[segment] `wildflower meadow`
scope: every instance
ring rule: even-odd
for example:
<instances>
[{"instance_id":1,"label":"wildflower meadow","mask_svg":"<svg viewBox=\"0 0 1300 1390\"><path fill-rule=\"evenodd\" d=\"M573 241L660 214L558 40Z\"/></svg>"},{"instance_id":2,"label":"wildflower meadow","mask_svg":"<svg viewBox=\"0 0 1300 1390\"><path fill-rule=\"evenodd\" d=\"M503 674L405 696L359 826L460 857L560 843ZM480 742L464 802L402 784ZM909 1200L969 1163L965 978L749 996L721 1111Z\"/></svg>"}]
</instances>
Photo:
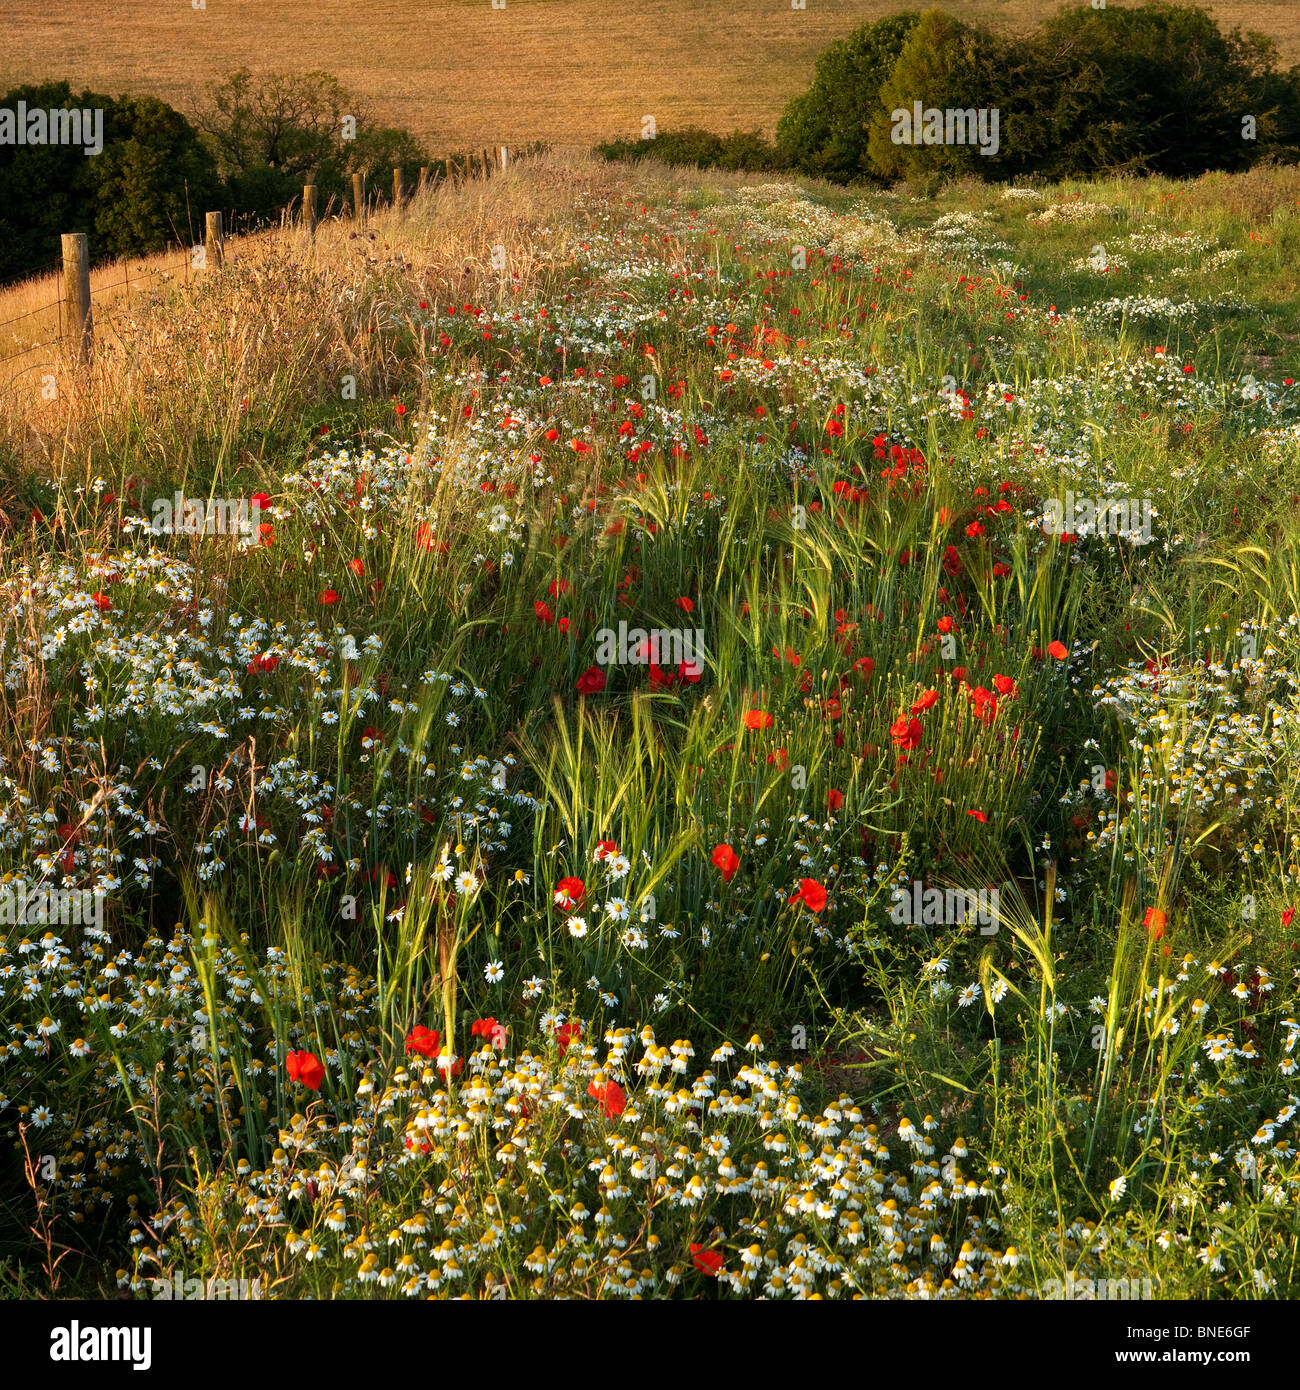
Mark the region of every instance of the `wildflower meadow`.
<instances>
[{"instance_id":1,"label":"wildflower meadow","mask_svg":"<svg viewBox=\"0 0 1300 1390\"><path fill-rule=\"evenodd\" d=\"M0 400L0 1141L0 1284L7 1299L108 1300L128 1322L177 1300L1128 1300L1278 1301L1300 1293L1300 822L1300 287L1300 176L1285 166L1194 179L856 189L538 153L485 182L438 186L388 214L231 241L223 267L120 304L90 367L13 385Z\"/></svg>"}]
</instances>

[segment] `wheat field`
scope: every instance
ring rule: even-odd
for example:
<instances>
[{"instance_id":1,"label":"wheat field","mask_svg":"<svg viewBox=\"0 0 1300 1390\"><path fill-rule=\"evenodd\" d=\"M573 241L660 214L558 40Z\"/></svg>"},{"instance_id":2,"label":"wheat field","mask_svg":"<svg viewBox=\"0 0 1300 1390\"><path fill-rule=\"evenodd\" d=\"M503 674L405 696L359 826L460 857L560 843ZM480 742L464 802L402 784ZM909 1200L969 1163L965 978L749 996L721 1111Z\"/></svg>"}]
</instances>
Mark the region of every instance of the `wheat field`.
<instances>
[{"instance_id":1,"label":"wheat field","mask_svg":"<svg viewBox=\"0 0 1300 1390\"><path fill-rule=\"evenodd\" d=\"M652 114L662 127L692 122L720 131L740 128L772 131L786 101L806 86L819 51L863 22L905 7L900 0L809 0L798 10L787 0L648 0L622 5L605 0L506 0L499 10L488 0L445 0L425 5L389 0L362 5L342 0L203 0L202 10L183 0L134 0L89 7L77 0L9 0L5 7L8 83L63 77L79 89L156 94L183 110L191 110L209 81L236 67L327 70L342 79L378 120L408 126L439 154L492 142L521 143L539 138L563 146L639 134L641 117ZM1207 7L1224 23L1262 31L1276 40L1285 63L1300 63L1300 7L1292 0L1225 0ZM960 0L940 6L959 17L1018 29L1033 26L1057 7L1032 0Z\"/></svg>"}]
</instances>

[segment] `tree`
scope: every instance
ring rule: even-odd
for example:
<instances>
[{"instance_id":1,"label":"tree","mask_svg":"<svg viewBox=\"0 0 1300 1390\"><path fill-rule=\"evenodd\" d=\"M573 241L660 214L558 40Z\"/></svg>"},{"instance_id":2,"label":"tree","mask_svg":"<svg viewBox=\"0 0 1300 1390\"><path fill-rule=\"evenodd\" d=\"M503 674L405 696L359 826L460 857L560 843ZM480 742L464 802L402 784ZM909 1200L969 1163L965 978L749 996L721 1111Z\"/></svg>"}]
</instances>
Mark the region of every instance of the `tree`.
<instances>
[{"instance_id":1,"label":"tree","mask_svg":"<svg viewBox=\"0 0 1300 1390\"><path fill-rule=\"evenodd\" d=\"M323 72L255 74L241 67L213 86L199 120L227 182L229 198L240 211L254 218L272 217L299 195L305 182L315 182L320 205L351 197L350 178L353 171L371 174L401 166L412 180L417 168L431 159L410 131L373 124L359 102L331 75Z\"/></svg>"},{"instance_id":2,"label":"tree","mask_svg":"<svg viewBox=\"0 0 1300 1390\"><path fill-rule=\"evenodd\" d=\"M868 130L868 154L872 170L885 177L913 177L926 174L1002 176L1017 165L1016 142L1002 125L1002 116L1023 103L1013 96L1020 85L1017 74L1026 62L1022 46L983 27L964 24L935 9L924 13L910 33L883 88ZM895 113L906 113L909 123L917 102L924 110L985 112L988 131L997 120L997 148L988 156L974 142L919 143L921 134L904 127ZM898 136L911 134L911 142Z\"/></svg>"},{"instance_id":3,"label":"tree","mask_svg":"<svg viewBox=\"0 0 1300 1390\"><path fill-rule=\"evenodd\" d=\"M106 253L121 255L146 253L173 242L191 244L202 236L204 212L221 202L222 188L212 156L189 121L157 98L120 98L105 126L105 148L101 156L90 161L88 185L95 202L94 227L98 246Z\"/></svg>"},{"instance_id":4,"label":"tree","mask_svg":"<svg viewBox=\"0 0 1300 1390\"><path fill-rule=\"evenodd\" d=\"M880 93L921 15L908 11L864 25L845 39L832 44L817 59L812 86L789 103L777 126L777 144L797 167L809 173L836 179L857 178L871 171L867 148L868 129L880 106Z\"/></svg>"},{"instance_id":5,"label":"tree","mask_svg":"<svg viewBox=\"0 0 1300 1390\"><path fill-rule=\"evenodd\" d=\"M89 235L91 259L97 263L116 256L157 251L175 240L190 240L190 208L203 211L221 196L214 162L186 118L155 98L110 97L86 91L76 96L66 82L17 87L0 98L0 108L16 110L20 101L30 110L74 109L103 113L103 147L97 155L72 144L0 145L0 279L14 279L46 270L58 259L61 233L83 232Z\"/></svg>"}]
</instances>

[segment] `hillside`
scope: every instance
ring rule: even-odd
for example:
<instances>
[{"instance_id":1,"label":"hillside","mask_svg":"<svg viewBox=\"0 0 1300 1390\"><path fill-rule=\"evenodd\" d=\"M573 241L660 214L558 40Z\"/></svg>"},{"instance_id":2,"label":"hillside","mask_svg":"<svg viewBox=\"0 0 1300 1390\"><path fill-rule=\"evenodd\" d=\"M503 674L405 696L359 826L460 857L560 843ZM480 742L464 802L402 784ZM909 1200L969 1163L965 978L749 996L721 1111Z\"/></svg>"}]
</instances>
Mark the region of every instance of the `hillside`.
<instances>
[{"instance_id":1,"label":"hillside","mask_svg":"<svg viewBox=\"0 0 1300 1390\"><path fill-rule=\"evenodd\" d=\"M819 51L860 24L901 8L895 0L810 0L802 11L781 0L645 0L620 6L607 0L510 0L498 11L486 0L444 0L422 5L396 0L359 4L344 0L209 0L200 12L181 0L137 0L87 6L76 0L11 0L5 5L6 79L12 82L57 77L94 88L155 94L184 110L191 107L207 81L241 65L297 70L322 68L335 74L386 122L410 127L442 154L491 142L587 145L599 139L639 134L642 115L654 114L661 127L691 122L717 130L758 128L771 133L786 101L806 86ZM1300 9L1290 0L1223 0L1207 7L1223 22L1261 30L1277 40L1285 63L1300 62ZM961 0L940 6L966 18L1029 28L1053 8L1036 0Z\"/></svg>"}]
</instances>

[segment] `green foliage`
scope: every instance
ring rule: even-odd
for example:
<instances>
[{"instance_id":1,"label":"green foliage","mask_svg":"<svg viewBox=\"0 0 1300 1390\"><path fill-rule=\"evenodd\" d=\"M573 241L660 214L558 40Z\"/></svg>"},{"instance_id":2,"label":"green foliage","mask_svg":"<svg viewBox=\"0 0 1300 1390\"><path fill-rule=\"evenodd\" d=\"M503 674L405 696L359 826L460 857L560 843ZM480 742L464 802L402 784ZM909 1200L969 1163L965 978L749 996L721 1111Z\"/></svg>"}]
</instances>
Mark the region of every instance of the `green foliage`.
<instances>
[{"instance_id":1,"label":"green foliage","mask_svg":"<svg viewBox=\"0 0 1300 1390\"><path fill-rule=\"evenodd\" d=\"M103 112L103 150L90 156L83 146L67 144L0 145L0 279L15 279L47 269L57 260L61 233L80 231L89 233L94 261L158 250L169 242L190 239L192 211L200 213L219 196L220 185L212 159L191 123L156 98L111 97L86 91L76 96L66 82L17 87L0 98L0 108L17 111L20 101L30 110L73 109Z\"/></svg>"},{"instance_id":2,"label":"green foliage","mask_svg":"<svg viewBox=\"0 0 1300 1390\"><path fill-rule=\"evenodd\" d=\"M807 91L790 102L777 127L777 142L799 169L833 179L848 179L872 172L867 150L867 132L881 105L881 91L920 17L916 12L904 12L861 27L847 38L831 45L818 58L813 83Z\"/></svg>"},{"instance_id":3,"label":"green foliage","mask_svg":"<svg viewBox=\"0 0 1300 1390\"><path fill-rule=\"evenodd\" d=\"M1050 176L1070 176L1108 169L1195 176L1210 168L1242 170L1267 153L1294 159L1299 131L1294 80L1274 70L1275 44L1259 34L1223 33L1206 10L1158 2L1135 8L1077 6L1062 11L1046 23L1034 43L1033 113L1042 129L1033 167ZM1243 139L1243 116L1253 115L1258 127L1255 139Z\"/></svg>"},{"instance_id":4,"label":"green foliage","mask_svg":"<svg viewBox=\"0 0 1300 1390\"><path fill-rule=\"evenodd\" d=\"M988 155L973 144L924 144L900 142L897 112L904 112L910 120L916 101L924 108L997 111L1000 115L1015 88L1013 70L1020 56L1019 47L984 28L960 23L940 10L927 11L913 29L879 95L876 112L869 125L867 145L871 169L886 177L913 177L931 173L988 175L1004 171L1009 163L1000 135L995 153Z\"/></svg>"},{"instance_id":5,"label":"green foliage","mask_svg":"<svg viewBox=\"0 0 1300 1390\"><path fill-rule=\"evenodd\" d=\"M737 131L728 136L719 136L697 127L685 127L671 131L662 131L653 140L627 140L608 142L596 146L597 152L607 159L633 162L650 157L672 166L707 167L756 172L768 170L779 171L790 167L789 157L783 149L770 145L759 133Z\"/></svg>"}]
</instances>

